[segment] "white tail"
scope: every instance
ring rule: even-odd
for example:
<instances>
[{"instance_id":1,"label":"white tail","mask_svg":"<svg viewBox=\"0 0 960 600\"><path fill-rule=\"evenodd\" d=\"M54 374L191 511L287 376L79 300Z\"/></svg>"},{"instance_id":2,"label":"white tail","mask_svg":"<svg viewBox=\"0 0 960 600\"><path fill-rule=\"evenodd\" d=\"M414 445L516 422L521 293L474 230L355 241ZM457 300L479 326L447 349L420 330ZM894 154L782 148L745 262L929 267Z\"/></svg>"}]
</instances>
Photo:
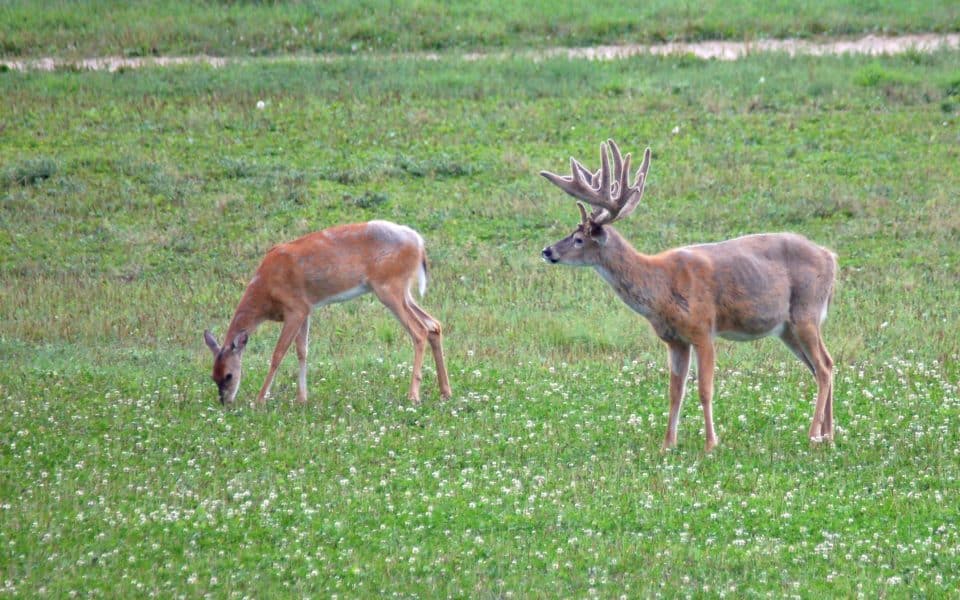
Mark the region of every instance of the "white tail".
<instances>
[{"instance_id":1,"label":"white tail","mask_svg":"<svg viewBox=\"0 0 960 600\"><path fill-rule=\"evenodd\" d=\"M218 386L220 401L225 404L233 402L239 385L242 353L250 334L265 320L283 321L283 327L271 360L269 372L257 398L258 403L265 402L277 369L294 338L299 362L298 401L306 402L306 362L310 316L315 307L348 300L371 291L396 317L411 336L414 346L413 374L408 397L418 404L424 349L429 342L435 360L441 396L449 398L451 393L442 350L441 324L415 303L409 291L414 278L418 279L421 296L426 290L426 258L422 236L410 228L385 221L372 221L329 228L274 247L267 253L250 282L235 312L221 347L209 330L204 333L205 342L214 354L213 377Z\"/></svg>"},{"instance_id":2,"label":"white tail","mask_svg":"<svg viewBox=\"0 0 960 600\"><path fill-rule=\"evenodd\" d=\"M422 297L426 294L428 280L427 267L426 262L422 261L419 267L417 272L418 280L418 289L420 297Z\"/></svg>"},{"instance_id":3,"label":"white tail","mask_svg":"<svg viewBox=\"0 0 960 600\"><path fill-rule=\"evenodd\" d=\"M639 203L650 162L649 148L633 185L628 185L630 154L623 158L615 142L608 140L615 171L610 173L607 144L601 144L601 169L594 174L571 158L571 176L564 177L544 171L542 175L571 195L595 207L590 216L578 201L582 221L572 234L541 252L549 263L593 267L627 305L648 319L657 335L667 344L670 370L670 414L663 449L676 445L678 421L690 362L691 346L697 354L699 394L704 416L707 452L717 445L712 418L713 377L715 364L715 337L742 341L776 334L814 375L819 390L808 437L816 442L833 437L832 360L822 340L820 328L832 297L837 268L836 255L797 234L783 233L751 235L717 243L681 247L650 256L637 252L610 224L632 213Z\"/></svg>"}]
</instances>

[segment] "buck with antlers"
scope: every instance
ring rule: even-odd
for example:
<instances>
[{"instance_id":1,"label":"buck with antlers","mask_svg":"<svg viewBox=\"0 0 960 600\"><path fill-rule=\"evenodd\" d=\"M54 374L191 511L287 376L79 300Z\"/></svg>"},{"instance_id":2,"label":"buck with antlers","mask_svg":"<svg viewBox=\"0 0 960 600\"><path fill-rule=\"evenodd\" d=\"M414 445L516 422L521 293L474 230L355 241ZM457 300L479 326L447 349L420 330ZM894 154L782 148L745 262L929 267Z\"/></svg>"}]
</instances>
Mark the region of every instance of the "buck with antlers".
<instances>
[{"instance_id":1,"label":"buck with antlers","mask_svg":"<svg viewBox=\"0 0 960 600\"><path fill-rule=\"evenodd\" d=\"M541 175L570 195L594 207L589 216L582 202L577 202L582 222L571 235L541 251L544 259L550 263L593 267L628 306L645 317L668 348L670 376L670 411L663 449L676 446L679 415L693 347L697 357L699 394L704 417L707 452L718 444L711 418L716 337L739 341L751 340L776 334L813 374L817 385L816 404L808 434L815 443L833 437L832 360L823 342L821 330L833 292L837 264L835 254L794 233L755 234L717 243L687 246L652 255L639 254L610 224L633 213L642 197L651 156L649 147L633 183L629 184L631 155L622 156L614 140L608 140L609 148L601 143L601 168L595 174L571 157L571 176L561 176L542 170Z\"/></svg>"},{"instance_id":2,"label":"buck with antlers","mask_svg":"<svg viewBox=\"0 0 960 600\"><path fill-rule=\"evenodd\" d=\"M440 323L416 304L410 292L413 281L418 279L420 295L425 292L427 275L424 242L421 236L411 228L384 221L369 222L332 227L274 247L266 254L245 291L220 346L210 331L204 331L204 340L214 355L212 378L218 386L221 404L233 403L240 383L242 354L250 336L259 324L267 320L284 322L272 357L268 373L257 398L257 403L264 404L279 365L294 338L299 362L297 401L306 402L306 364L310 315L315 307L349 300L371 291L392 312L411 336L414 346L413 372L408 398L418 404L425 344L429 343L435 360L440 391L443 398L450 398L451 391L444 363Z\"/></svg>"}]
</instances>

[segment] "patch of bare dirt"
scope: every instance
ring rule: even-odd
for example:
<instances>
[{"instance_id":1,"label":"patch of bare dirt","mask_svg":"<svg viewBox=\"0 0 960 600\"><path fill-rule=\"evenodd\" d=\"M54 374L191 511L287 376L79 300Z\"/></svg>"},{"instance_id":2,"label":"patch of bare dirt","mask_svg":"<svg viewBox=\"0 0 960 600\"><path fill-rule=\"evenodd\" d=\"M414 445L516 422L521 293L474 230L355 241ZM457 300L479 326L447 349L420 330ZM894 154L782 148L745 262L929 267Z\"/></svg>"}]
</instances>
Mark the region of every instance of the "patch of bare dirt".
<instances>
[{"instance_id":1,"label":"patch of bare dirt","mask_svg":"<svg viewBox=\"0 0 960 600\"><path fill-rule=\"evenodd\" d=\"M616 60L638 55L692 55L702 59L735 60L754 54L778 52L790 55L811 55L818 56L851 54L874 55L892 55L910 51L928 53L943 49L960 49L960 34L916 34L899 36L867 36L855 39L834 39L819 41L794 39L743 41L714 41L644 45L617 45L490 53L469 53L461 56L470 61L502 58L510 56L525 56L534 61L565 56L571 59L604 60ZM198 55L194 56L129 58L121 57L103 57L74 60L51 58L16 60L0 60L0 65L15 71L51 71L59 69L72 69L113 72L118 70L193 64L205 64L213 67L262 61L325 62L336 60L337 55L304 55L252 58L226 58ZM369 58L419 57L428 60L438 60L443 55L432 53L413 53L400 55L369 55Z\"/></svg>"},{"instance_id":2,"label":"patch of bare dirt","mask_svg":"<svg viewBox=\"0 0 960 600\"><path fill-rule=\"evenodd\" d=\"M752 54L777 52L791 55L841 55L845 54L890 55L913 51L928 53L943 49L960 49L960 34L937 35L932 33L891 37L875 36L871 35L856 39L813 41L794 39L746 41L748 42L712 41L689 43L669 43L653 45L603 46L588 48L556 49L545 52L547 56L567 56L571 58L580 58L610 60L643 54L660 55L693 55L702 59L736 60Z\"/></svg>"}]
</instances>

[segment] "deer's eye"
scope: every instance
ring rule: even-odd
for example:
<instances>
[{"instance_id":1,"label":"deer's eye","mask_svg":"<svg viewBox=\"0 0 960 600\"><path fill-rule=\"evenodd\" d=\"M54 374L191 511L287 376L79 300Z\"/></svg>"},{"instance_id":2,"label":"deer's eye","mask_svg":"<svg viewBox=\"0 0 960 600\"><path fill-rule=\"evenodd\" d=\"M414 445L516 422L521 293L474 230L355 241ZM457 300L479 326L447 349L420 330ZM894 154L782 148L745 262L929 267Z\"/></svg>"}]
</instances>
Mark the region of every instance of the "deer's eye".
<instances>
[{"instance_id":1,"label":"deer's eye","mask_svg":"<svg viewBox=\"0 0 960 600\"><path fill-rule=\"evenodd\" d=\"M582 246L583 244L583 239L581 238L574 238L574 245L578 247Z\"/></svg>"},{"instance_id":2,"label":"deer's eye","mask_svg":"<svg viewBox=\"0 0 960 600\"><path fill-rule=\"evenodd\" d=\"M233 375L232 373L228 373L224 376L223 380L224 382L228 382L229 381L232 379Z\"/></svg>"}]
</instances>

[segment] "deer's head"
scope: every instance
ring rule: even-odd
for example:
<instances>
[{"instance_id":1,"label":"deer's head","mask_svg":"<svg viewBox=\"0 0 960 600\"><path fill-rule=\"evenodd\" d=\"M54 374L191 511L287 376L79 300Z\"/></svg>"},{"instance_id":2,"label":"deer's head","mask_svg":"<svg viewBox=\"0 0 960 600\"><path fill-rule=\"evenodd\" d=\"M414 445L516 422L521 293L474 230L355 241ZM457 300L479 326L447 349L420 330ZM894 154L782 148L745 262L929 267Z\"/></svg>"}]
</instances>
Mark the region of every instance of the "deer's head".
<instances>
[{"instance_id":1,"label":"deer's head","mask_svg":"<svg viewBox=\"0 0 960 600\"><path fill-rule=\"evenodd\" d=\"M591 205L594 209L589 215L583 202L577 201L581 219L579 226L569 236L542 250L542 256L547 262L579 266L593 265L599 263L599 254L607 239L605 226L628 216L634 211L642 197L647 172L649 168L651 155L650 148L646 149L643 162L637 173L633 185L629 185L631 155L622 156L618 147L612 139L600 145L601 169L594 173L585 168L580 162L571 157L571 176L562 176L542 170L540 174L572 196ZM613 174L610 168L610 157L613 162Z\"/></svg>"},{"instance_id":2,"label":"deer's head","mask_svg":"<svg viewBox=\"0 0 960 600\"><path fill-rule=\"evenodd\" d=\"M219 401L224 405L232 404L238 391L241 375L241 367L242 353L248 341L248 336L246 332L241 332L221 348L210 331L204 331L204 339L214 356L214 360L212 372L212 378L218 387Z\"/></svg>"}]
</instances>

